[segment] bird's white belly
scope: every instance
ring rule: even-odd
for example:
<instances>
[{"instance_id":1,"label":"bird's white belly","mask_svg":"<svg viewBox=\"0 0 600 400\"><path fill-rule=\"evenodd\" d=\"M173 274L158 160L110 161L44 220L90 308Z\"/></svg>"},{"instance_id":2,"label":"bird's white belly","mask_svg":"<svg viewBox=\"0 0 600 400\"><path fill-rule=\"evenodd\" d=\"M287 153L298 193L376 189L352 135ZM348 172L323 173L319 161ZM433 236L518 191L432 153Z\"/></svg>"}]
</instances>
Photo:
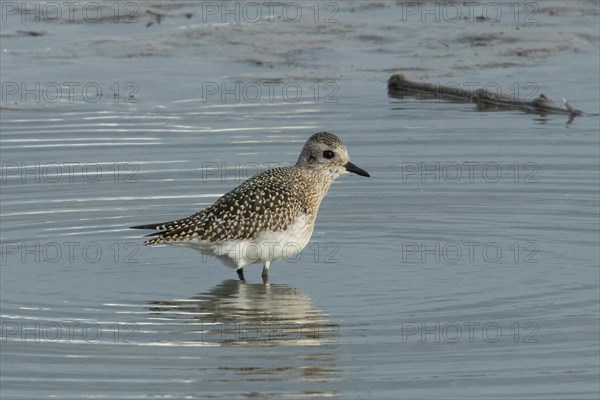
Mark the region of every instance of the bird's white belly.
<instances>
[{"instance_id":1,"label":"bird's white belly","mask_svg":"<svg viewBox=\"0 0 600 400\"><path fill-rule=\"evenodd\" d=\"M279 232L269 231L263 231L256 238L218 242L211 242L196 240L192 240L184 242L173 242L169 244L193 248L203 254L216 256L226 265L232 268L240 268L250 264L283 259L292 257L301 251L309 242L314 226L309 215L302 214L284 231Z\"/></svg>"}]
</instances>

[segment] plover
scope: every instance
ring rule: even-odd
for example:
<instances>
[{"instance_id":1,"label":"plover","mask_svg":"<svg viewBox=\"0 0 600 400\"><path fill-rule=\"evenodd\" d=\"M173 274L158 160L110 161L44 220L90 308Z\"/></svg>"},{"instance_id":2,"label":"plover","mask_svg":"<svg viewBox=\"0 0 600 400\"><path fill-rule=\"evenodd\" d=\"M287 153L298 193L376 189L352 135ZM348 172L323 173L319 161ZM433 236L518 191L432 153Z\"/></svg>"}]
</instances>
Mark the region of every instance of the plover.
<instances>
[{"instance_id":1,"label":"plover","mask_svg":"<svg viewBox=\"0 0 600 400\"><path fill-rule=\"evenodd\" d=\"M337 136L328 132L320 132L313 135L307 140L295 165L274 168L255 175L218 199L213 205L186 218L166 222L131 227L135 229L154 229L159 231L150 235L155 237L145 242L146 245L166 244L193 248L201 253L218 257L224 264L235 269L241 281L245 280L243 268L249 264L263 263L262 277L266 278L272 261L295 255L306 246L311 237L320 204L332 183L339 175L350 172L366 177L370 176L366 171L351 163L345 146Z\"/></svg>"}]
</instances>

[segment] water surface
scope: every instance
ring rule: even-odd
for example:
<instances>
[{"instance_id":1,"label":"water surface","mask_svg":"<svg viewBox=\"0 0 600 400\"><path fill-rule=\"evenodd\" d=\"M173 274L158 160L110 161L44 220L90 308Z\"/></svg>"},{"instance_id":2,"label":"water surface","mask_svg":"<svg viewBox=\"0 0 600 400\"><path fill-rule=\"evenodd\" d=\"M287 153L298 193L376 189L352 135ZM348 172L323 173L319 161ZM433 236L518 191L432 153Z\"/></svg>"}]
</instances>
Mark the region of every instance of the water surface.
<instances>
[{"instance_id":1,"label":"water surface","mask_svg":"<svg viewBox=\"0 0 600 400\"><path fill-rule=\"evenodd\" d=\"M73 102L6 104L2 116L2 341L2 399L51 398L318 398L589 399L598 397L599 350L598 189L599 143L597 114L569 121L564 115L529 115L518 111L478 112L474 105L387 98L386 80L393 71L414 71L412 78L441 82L496 82L504 88L535 82L538 90L559 101L564 96L576 107L594 114L599 105L597 16L566 10L552 17L542 10L557 4L540 2L537 26L516 25L505 19L501 25L398 23L398 6L358 3L339 9L339 22L299 36L298 25L272 24L271 43L263 42L262 24L204 24L183 14L199 10L186 3L169 11L161 25L77 24L33 25L47 36L3 38L3 81L94 81L110 93L112 83L135 82L138 102L125 102L128 92L93 103L82 97ZM373 177L343 176L322 203L313 239L297 259L273 263L268 286L260 280L261 266L246 267L247 284L237 282L233 271L188 249L143 247L141 234L128 226L180 218L207 206L247 177L273 165L293 163L308 135L327 128L342 137L353 161ZM281 92L251 102L243 98L202 95L202 83L257 84L292 81L304 90L296 102ZM542 31L551 36L562 29L578 50L576 57L564 49L537 59L506 54L499 60L491 56L504 46L520 47L543 42ZM457 39L487 30L498 32L500 27L522 41L478 47ZM228 54L206 42L225 40L218 30L246 30ZM450 48L440 56L439 32L446 32ZM598 5L575 3L590 12ZM24 29L13 23L1 31ZM201 41L206 29L216 32ZM256 48L245 48L255 38Z\"/></svg>"}]
</instances>

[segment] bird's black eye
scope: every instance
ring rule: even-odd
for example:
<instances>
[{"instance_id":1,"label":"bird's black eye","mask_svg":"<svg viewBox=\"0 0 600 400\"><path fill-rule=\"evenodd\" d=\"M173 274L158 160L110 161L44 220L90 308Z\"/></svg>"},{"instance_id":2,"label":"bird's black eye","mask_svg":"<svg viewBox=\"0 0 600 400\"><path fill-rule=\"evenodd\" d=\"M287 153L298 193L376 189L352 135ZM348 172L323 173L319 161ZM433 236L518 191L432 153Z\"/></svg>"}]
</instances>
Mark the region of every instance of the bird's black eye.
<instances>
[{"instance_id":1,"label":"bird's black eye","mask_svg":"<svg viewBox=\"0 0 600 400\"><path fill-rule=\"evenodd\" d=\"M331 150L327 150L323 152L323 157L327 159L331 159L335 156L334 152L330 151Z\"/></svg>"}]
</instances>

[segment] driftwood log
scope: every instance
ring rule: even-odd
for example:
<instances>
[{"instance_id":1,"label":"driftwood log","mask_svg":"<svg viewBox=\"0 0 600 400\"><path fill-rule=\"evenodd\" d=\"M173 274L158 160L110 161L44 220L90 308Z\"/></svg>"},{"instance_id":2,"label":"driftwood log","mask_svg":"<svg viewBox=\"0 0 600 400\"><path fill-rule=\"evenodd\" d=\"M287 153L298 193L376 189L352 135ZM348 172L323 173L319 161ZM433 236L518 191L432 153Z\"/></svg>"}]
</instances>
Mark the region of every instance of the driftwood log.
<instances>
[{"instance_id":1,"label":"driftwood log","mask_svg":"<svg viewBox=\"0 0 600 400\"><path fill-rule=\"evenodd\" d=\"M402 74L393 74L388 81L388 96L403 99L407 97L412 97L423 100L436 100L443 101L477 103L478 109L485 110L491 110L516 109L531 113L542 114L548 114L548 113L569 115L571 119L577 116L584 115L583 111L573 108L564 100L564 107L560 107L542 93L537 99L530 101L524 101L504 93L496 93L488 90L480 89L472 91L462 89L448 85L444 85L421 82L410 81Z\"/></svg>"}]
</instances>

